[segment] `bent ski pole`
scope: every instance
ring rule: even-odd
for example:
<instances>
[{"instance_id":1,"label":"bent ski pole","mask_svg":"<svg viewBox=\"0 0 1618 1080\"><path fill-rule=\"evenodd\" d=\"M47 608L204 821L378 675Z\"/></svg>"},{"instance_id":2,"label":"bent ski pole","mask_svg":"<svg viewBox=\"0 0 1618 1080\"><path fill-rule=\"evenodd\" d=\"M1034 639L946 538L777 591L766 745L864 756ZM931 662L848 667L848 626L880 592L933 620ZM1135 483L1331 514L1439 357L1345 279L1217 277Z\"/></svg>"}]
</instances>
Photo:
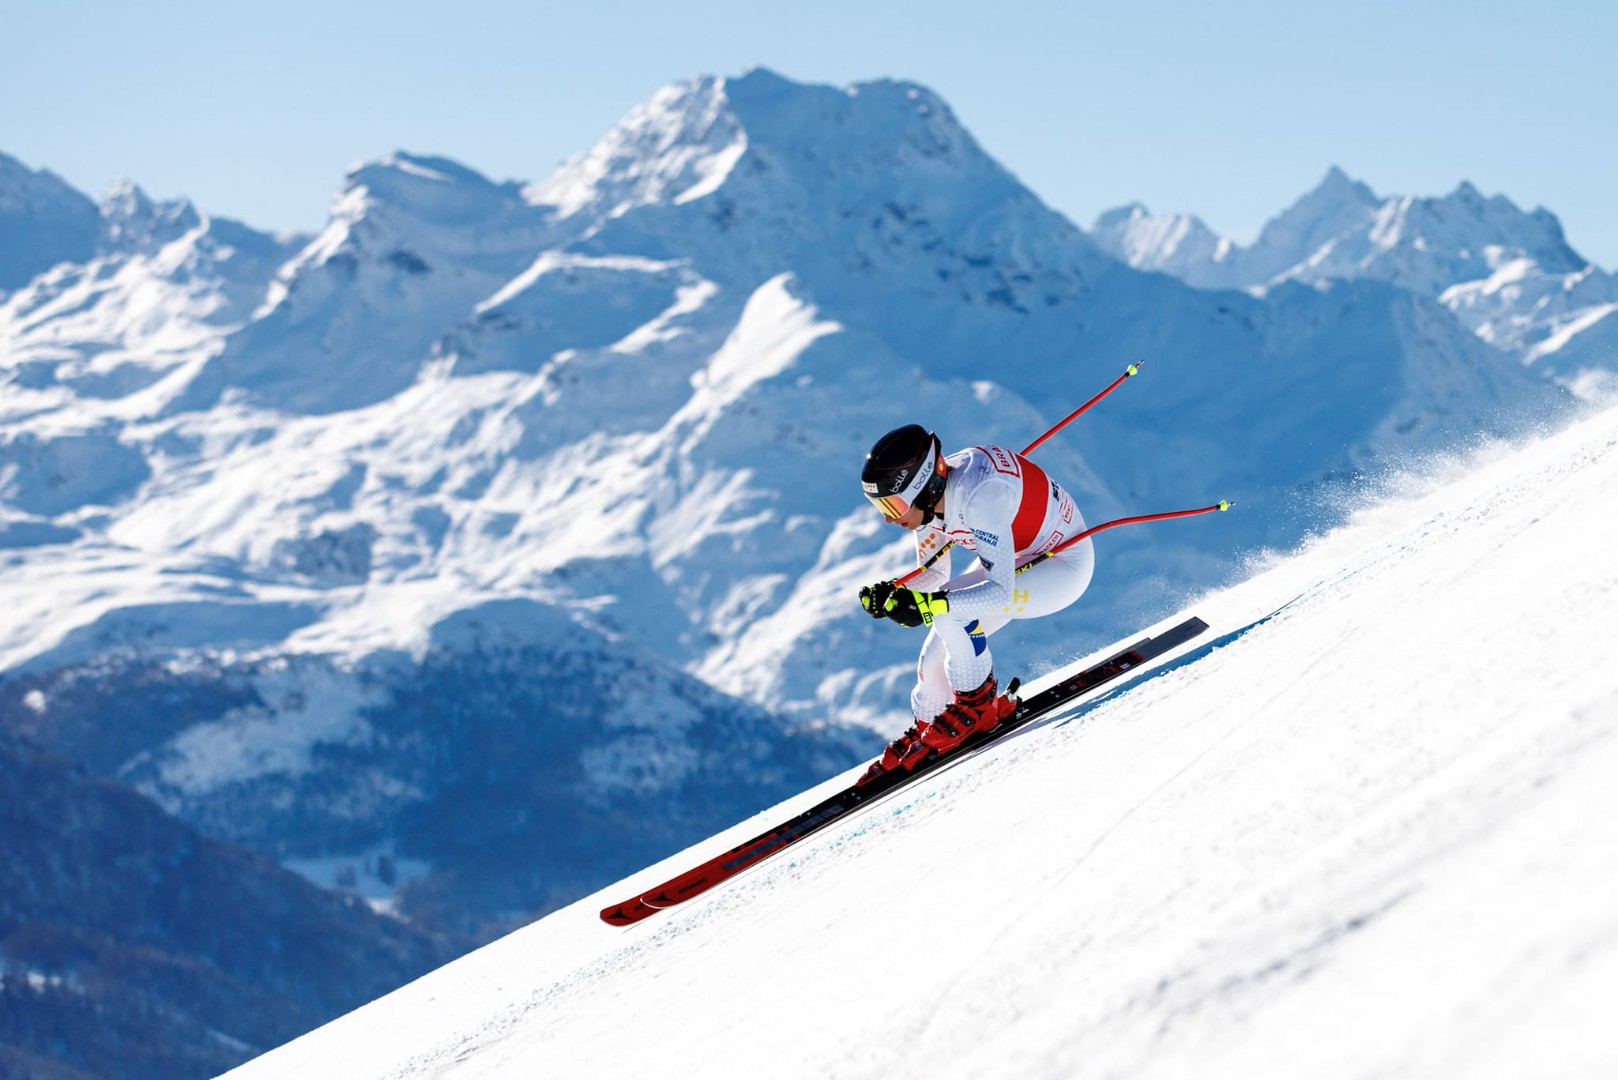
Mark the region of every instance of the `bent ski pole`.
<instances>
[{"instance_id":1,"label":"bent ski pole","mask_svg":"<svg viewBox=\"0 0 1618 1080\"><path fill-rule=\"evenodd\" d=\"M1038 438L1020 453L1025 456L1081 415L1091 407L1118 387L1122 382L1136 374L1144 360L1131 365L1109 385Z\"/></svg>"},{"instance_id":2,"label":"bent ski pole","mask_svg":"<svg viewBox=\"0 0 1618 1080\"><path fill-rule=\"evenodd\" d=\"M1057 545L1049 551L1040 554L1017 568L1015 572L1020 573L1038 563L1102 531L1121 526L1193 516L1227 510L1235 504L1226 499L1204 507L1134 516L1112 520L1089 528ZM903 588L926 569L953 544L947 544L925 563L897 579L895 583Z\"/></svg>"},{"instance_id":3,"label":"bent ski pole","mask_svg":"<svg viewBox=\"0 0 1618 1080\"><path fill-rule=\"evenodd\" d=\"M1017 568L1016 572L1020 573L1034 565L1102 531L1120 526L1192 516L1227 510L1234 504L1225 499L1205 507L1120 518L1091 527L1057 545L1049 551L1039 555Z\"/></svg>"}]
</instances>

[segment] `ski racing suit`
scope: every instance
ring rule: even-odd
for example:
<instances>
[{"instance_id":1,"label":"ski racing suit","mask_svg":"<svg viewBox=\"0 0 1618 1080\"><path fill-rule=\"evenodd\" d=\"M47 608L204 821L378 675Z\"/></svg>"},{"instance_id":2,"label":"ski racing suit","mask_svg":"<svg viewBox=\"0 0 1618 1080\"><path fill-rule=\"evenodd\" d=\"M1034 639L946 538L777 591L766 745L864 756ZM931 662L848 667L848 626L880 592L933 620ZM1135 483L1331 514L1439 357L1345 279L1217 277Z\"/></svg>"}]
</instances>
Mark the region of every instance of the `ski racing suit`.
<instances>
[{"instance_id":1,"label":"ski racing suit","mask_svg":"<svg viewBox=\"0 0 1618 1080\"><path fill-rule=\"evenodd\" d=\"M916 532L917 564L924 564L947 543L976 552L977 558L962 576L951 577L951 551L906 586L919 591L948 590L948 611L936 617L922 646L911 701L914 717L931 722L954 698L954 690L968 691L980 686L993 669L986 638L1014 619L1038 618L1072 605L1087 589L1094 569L1094 547L1088 538L1018 574L1016 569L1087 528L1071 497L1034 462L1001 446L976 446L949 456L942 514Z\"/></svg>"}]
</instances>

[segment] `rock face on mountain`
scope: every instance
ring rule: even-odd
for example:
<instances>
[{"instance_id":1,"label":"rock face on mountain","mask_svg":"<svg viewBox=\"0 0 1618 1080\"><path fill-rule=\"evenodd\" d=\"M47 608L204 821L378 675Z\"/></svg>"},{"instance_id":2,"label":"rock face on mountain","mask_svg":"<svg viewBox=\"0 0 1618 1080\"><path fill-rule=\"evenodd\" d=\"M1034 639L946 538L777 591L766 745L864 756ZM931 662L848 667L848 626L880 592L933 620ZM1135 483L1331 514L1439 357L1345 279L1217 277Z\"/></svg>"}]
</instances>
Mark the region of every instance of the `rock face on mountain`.
<instances>
[{"instance_id":1,"label":"rock face on mountain","mask_svg":"<svg viewBox=\"0 0 1618 1080\"><path fill-rule=\"evenodd\" d=\"M1092 591L1063 617L1011 628L994 643L1002 672L1030 675L1129 632L1185 596L1238 573L1246 556L1337 520L1344 491L1389 469L1559 415L1571 396L1478 333L1434 267L1480 263L1410 261L1408 274L1302 275L1290 261L1382 212L1368 190L1336 176L1246 255L1185 221L1149 243L1133 210L1090 236L1045 206L979 146L935 93L905 82L805 87L764 70L667 87L547 180L499 184L445 158L399 153L353 170L318 236L278 238L119 186L78 232L52 230L0 303L0 574L10 611L0 630L0 725L133 789L210 837L250 849L433 931L482 940L861 760L907 721L905 687L919 640L861 614L854 590L907 566L906 540L878 523L854 483L865 449L885 430L920 419L950 444L1025 445L1132 362L1148 361L1142 377L1037 452L1092 521L1231 498L1239 513L1102 535ZM1548 274L1575 274L1566 246L1543 220L1530 254ZM1236 263L1274 267L1247 288L1215 287ZM0 175L16 192L50 185L14 169ZM0 211L0 251L23 232Z\"/></svg>"}]
</instances>

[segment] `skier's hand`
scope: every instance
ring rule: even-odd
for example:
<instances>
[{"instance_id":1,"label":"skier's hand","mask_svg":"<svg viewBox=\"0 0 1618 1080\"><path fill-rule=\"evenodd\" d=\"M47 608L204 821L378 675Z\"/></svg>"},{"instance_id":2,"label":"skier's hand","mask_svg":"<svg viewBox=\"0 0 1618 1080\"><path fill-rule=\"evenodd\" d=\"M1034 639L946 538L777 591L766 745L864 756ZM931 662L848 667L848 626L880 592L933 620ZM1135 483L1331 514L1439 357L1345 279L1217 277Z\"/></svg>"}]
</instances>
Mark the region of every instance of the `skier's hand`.
<instances>
[{"instance_id":1,"label":"skier's hand","mask_svg":"<svg viewBox=\"0 0 1618 1080\"><path fill-rule=\"evenodd\" d=\"M946 592L924 592L902 588L894 588L884 605L885 613L892 620L908 627L931 625L936 617L945 613L949 610Z\"/></svg>"},{"instance_id":2,"label":"skier's hand","mask_svg":"<svg viewBox=\"0 0 1618 1080\"><path fill-rule=\"evenodd\" d=\"M897 587L895 581L887 580L860 588L859 596L862 607L874 618L879 619L887 617L886 605Z\"/></svg>"}]
</instances>

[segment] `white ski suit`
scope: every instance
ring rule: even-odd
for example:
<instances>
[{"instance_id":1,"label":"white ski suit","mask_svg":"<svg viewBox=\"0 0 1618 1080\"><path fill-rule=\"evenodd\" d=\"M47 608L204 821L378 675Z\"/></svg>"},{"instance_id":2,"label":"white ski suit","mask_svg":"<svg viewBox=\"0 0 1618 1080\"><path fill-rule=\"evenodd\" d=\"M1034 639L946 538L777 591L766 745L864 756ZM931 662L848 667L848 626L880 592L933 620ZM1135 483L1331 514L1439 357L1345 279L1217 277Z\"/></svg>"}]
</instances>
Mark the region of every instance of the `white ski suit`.
<instances>
[{"instance_id":1,"label":"white ski suit","mask_svg":"<svg viewBox=\"0 0 1618 1080\"><path fill-rule=\"evenodd\" d=\"M917 562L922 566L947 543L976 552L977 558L960 577L951 577L951 551L906 585L918 591L948 590L949 611L935 618L919 656L917 682L910 698L915 717L931 722L953 699L953 690L975 690L993 670L987 638L1012 620L1042 617L1071 605L1085 592L1094 571L1094 548L1088 539L1019 573L1016 569L1087 528L1071 497L1034 462L1001 446L976 446L946 457L948 472L941 515L916 532Z\"/></svg>"}]
</instances>

